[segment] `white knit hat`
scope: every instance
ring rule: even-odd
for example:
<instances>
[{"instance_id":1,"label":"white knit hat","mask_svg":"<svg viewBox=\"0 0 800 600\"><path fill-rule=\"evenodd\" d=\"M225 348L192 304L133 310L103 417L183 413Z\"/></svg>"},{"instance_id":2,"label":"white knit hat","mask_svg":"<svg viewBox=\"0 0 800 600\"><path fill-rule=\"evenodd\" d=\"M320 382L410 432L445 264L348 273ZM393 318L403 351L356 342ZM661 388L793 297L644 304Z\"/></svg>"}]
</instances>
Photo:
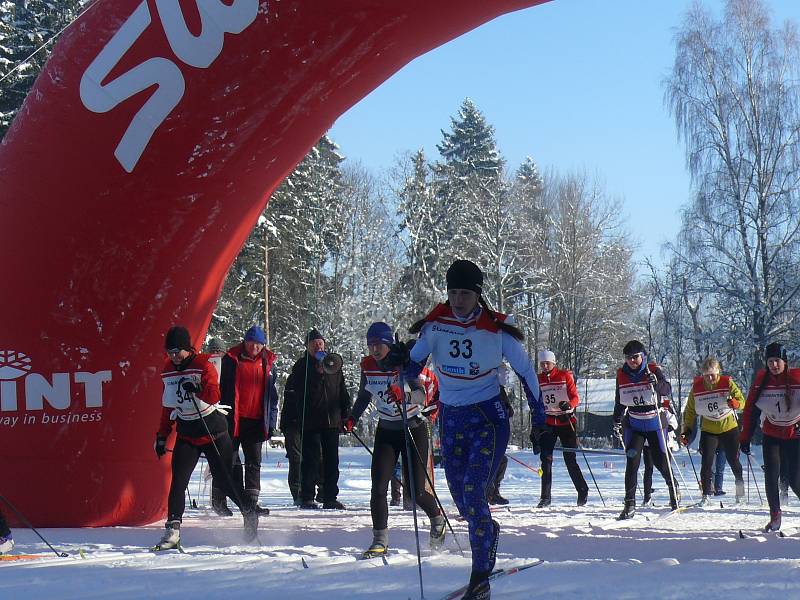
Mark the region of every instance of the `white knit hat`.
<instances>
[{"instance_id":1,"label":"white knit hat","mask_svg":"<svg viewBox=\"0 0 800 600\"><path fill-rule=\"evenodd\" d=\"M538 353L538 360L541 364L541 362L549 362L556 363L556 356L552 351L548 350L543 350Z\"/></svg>"}]
</instances>

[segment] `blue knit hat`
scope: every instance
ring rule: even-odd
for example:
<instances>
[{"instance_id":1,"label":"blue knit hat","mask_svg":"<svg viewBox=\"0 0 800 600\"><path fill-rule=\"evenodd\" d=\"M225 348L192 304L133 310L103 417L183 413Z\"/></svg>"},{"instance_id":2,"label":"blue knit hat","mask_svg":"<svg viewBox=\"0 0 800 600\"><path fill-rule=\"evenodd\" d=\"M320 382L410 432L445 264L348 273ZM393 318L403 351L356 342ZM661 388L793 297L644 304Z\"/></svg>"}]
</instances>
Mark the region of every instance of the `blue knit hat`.
<instances>
[{"instance_id":1,"label":"blue knit hat","mask_svg":"<svg viewBox=\"0 0 800 600\"><path fill-rule=\"evenodd\" d=\"M394 341L392 328L384 322L375 322L368 327L367 336L367 344L382 343L389 345L391 345Z\"/></svg>"},{"instance_id":2,"label":"blue knit hat","mask_svg":"<svg viewBox=\"0 0 800 600\"><path fill-rule=\"evenodd\" d=\"M244 339L245 342L249 341L254 342L261 344L266 344L266 338L265 334L263 330L260 326L255 325L249 328L245 334Z\"/></svg>"}]
</instances>

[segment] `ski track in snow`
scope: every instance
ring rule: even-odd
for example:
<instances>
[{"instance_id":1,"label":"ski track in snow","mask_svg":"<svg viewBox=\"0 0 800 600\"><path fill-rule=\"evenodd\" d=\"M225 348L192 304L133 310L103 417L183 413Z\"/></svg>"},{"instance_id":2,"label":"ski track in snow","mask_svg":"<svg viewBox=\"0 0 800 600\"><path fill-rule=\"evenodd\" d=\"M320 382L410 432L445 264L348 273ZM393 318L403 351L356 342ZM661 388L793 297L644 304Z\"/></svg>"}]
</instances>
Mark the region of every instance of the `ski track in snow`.
<instances>
[{"instance_id":1,"label":"ski track in snow","mask_svg":"<svg viewBox=\"0 0 800 600\"><path fill-rule=\"evenodd\" d=\"M387 566L380 559L356 560L371 540L369 455L361 448L340 449L340 498L348 511L301 511L293 507L286 483L287 464L282 451L269 449L263 463L261 503L273 512L260 520L259 544L243 545L240 516L219 518L207 509L209 489L196 469L189 490L202 508L187 510L181 532L186 555L172 551L156 555L146 550L160 538L163 526L68 529L45 529L41 531L56 548L76 555L83 548L88 558L51 558L0 564L0 599L81 599L254 598L338 600L421 598L411 511L390 508L390 553ZM717 498L710 508L694 508L666 517L666 488L657 471L654 477L656 507L640 508L632 521L618 522L614 519L622 508L624 463L621 457L587 456L607 504L604 508L583 461L581 466L590 488L590 504L581 508L574 506L576 496L559 453L554 464L553 505L547 509L533 509L539 498L539 477L511 460L500 491L512 504L492 514L502 525L497 567L510 567L535 558L545 559L545 564L492 583L493 599L566 598L640 599L644 596L675 598L746 593L748 599L800 596L800 539L756 533L768 519L768 509L760 504L752 482L750 504L734 506L732 495ZM459 521L440 468L436 470L437 490L465 552L463 557L449 531L445 553L432 554L427 546L428 523L424 513L418 511L425 598L434 600L467 582L470 568L466 523ZM18 553L45 553L50 551L30 530L13 529ZM677 458L687 485L682 487L685 505L698 497L694 476L684 455ZM797 500L792 498L783 513L784 528L800 525ZM515 457L537 467L539 458L528 452L514 452ZM732 494L733 476L726 472L726 486ZM751 536L739 539L739 529Z\"/></svg>"}]
</instances>

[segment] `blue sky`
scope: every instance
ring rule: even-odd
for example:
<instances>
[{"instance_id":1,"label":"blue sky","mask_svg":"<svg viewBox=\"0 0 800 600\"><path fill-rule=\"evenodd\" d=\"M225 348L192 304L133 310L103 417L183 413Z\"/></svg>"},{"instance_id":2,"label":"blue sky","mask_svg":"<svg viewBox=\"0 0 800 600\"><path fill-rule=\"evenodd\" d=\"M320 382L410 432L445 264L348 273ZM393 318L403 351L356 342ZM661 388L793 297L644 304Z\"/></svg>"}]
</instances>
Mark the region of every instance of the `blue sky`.
<instances>
[{"instance_id":1,"label":"blue sky","mask_svg":"<svg viewBox=\"0 0 800 600\"><path fill-rule=\"evenodd\" d=\"M580 170L599 177L611 195L620 200L627 228L639 245L639 257L649 256L660 262L660 244L675 238L680 226L680 210L689 198L691 182L685 167L684 147L677 139L674 121L663 104L663 82L674 60L673 36L692 0L554 0L549 3L503 16L413 61L339 118L330 133L345 156L377 171L390 168L399 154L423 147L430 158L437 157L436 146L465 97L471 98L495 128L499 148L513 170L528 156L534 157L542 172L551 167L561 171ZM773 25L788 18L800 22L800 0L766 0L773 14ZM704 4L720 15L723 4L720 0L704 0Z\"/></svg>"}]
</instances>

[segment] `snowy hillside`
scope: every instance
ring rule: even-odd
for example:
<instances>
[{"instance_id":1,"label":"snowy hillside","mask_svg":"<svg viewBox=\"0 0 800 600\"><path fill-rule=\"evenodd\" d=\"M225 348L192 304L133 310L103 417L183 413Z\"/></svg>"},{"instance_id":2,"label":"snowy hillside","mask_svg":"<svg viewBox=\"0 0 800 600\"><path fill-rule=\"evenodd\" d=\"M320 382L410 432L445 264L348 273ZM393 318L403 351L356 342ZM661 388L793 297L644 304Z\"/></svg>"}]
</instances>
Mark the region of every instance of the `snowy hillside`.
<instances>
[{"instance_id":1,"label":"snowy hillside","mask_svg":"<svg viewBox=\"0 0 800 600\"><path fill-rule=\"evenodd\" d=\"M285 480L288 465L280 452L272 449L264 462L261 500L273 513L261 521L258 545L241 545L241 519L212 517L205 509L188 509L182 532L186 553L151 554L146 549L160 538L162 522L143 528L49 529L42 531L57 548L76 554L82 548L88 558L49 559L0 564L0 599L10 600L38 598L59 599L227 598L344 600L420 598L411 512L390 509L390 545L393 551L386 566L379 559L356 561L355 555L372 541L369 511L369 458L363 449L342 449L340 488L347 511L300 511L292 506ZM747 594L747 598L800 597L800 540L754 533L767 519L767 509L759 504L755 487L750 483L750 505L729 508L733 495L721 496L726 508L692 509L665 517L665 486L655 473L656 500L663 507L643 509L632 522L619 523L614 520L622 506L623 457L591 455L589 460L608 507L604 506L592 485L589 506L575 508L575 495L560 456L556 458L552 508L541 510L532 509L539 496L538 476L512 460L500 491L511 500L510 509L495 512L502 527L498 567L509 567L538 556L545 564L495 582L492 598L521 600L532 598L692 598ZM467 582L470 566L468 551L462 557L452 536L448 536L448 552L432 556L427 547L427 521L422 514L420 524L423 551L422 568L425 598L435 599ZM437 488L463 548L468 549L465 525L457 520L441 471L437 470ZM19 552L38 553L48 551L31 531L14 529ZM691 467L683 451L678 458L689 487L684 492L684 503L697 494ZM197 469L189 491L204 506L209 501ZM784 529L800 524L796 498L784 513ZM538 458L527 452L515 452L514 457L538 467ZM739 539L738 530L753 531L752 538ZM733 477L727 472L726 487L732 495ZM581 458L587 481L592 482Z\"/></svg>"}]
</instances>

